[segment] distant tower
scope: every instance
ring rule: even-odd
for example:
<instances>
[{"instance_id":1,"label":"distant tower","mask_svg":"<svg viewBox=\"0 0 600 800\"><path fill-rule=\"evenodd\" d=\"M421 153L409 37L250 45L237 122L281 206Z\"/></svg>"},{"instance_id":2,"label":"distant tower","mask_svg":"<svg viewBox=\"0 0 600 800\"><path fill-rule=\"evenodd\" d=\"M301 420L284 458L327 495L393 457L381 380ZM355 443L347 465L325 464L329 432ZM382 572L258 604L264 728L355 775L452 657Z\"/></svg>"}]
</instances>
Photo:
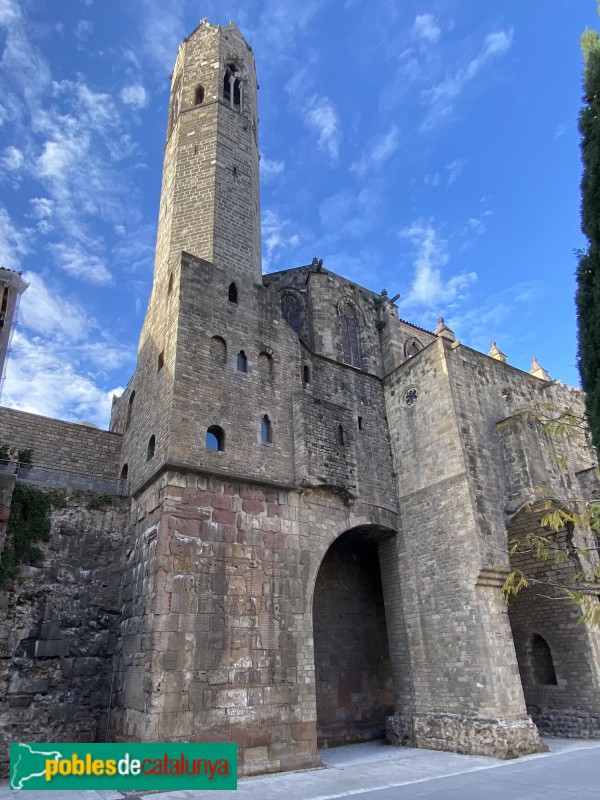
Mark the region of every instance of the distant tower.
<instances>
[{"instance_id":1,"label":"distant tower","mask_svg":"<svg viewBox=\"0 0 600 800\"><path fill-rule=\"evenodd\" d=\"M5 376L6 364L13 328L17 320L17 313L20 297L29 284L21 277L21 273L0 267L0 289L1 293L0 310L0 397L2 390Z\"/></svg>"}]
</instances>

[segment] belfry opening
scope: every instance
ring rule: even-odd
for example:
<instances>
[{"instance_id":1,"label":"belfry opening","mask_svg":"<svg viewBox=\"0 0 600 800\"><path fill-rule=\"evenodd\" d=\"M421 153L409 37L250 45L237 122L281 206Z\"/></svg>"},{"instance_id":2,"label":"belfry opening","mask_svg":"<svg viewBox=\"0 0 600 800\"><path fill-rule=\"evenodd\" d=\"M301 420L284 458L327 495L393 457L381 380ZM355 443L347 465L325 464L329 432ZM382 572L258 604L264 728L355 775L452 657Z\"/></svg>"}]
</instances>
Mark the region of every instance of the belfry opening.
<instances>
[{"instance_id":1,"label":"belfry opening","mask_svg":"<svg viewBox=\"0 0 600 800\"><path fill-rule=\"evenodd\" d=\"M316 691L318 746L327 747L385 737L385 718L394 712L392 676L380 565L379 540L391 536L372 527L350 529L337 538L326 552L317 574L313 602L313 627Z\"/></svg>"}]
</instances>

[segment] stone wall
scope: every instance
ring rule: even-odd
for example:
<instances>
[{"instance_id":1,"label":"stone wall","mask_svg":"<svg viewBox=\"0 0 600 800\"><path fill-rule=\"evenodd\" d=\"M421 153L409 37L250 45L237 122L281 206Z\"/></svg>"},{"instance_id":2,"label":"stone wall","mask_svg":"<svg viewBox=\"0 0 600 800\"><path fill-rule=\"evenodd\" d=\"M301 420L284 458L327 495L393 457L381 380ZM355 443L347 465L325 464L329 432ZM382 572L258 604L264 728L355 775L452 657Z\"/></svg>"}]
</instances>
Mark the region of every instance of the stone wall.
<instances>
[{"instance_id":1,"label":"stone wall","mask_svg":"<svg viewBox=\"0 0 600 800\"><path fill-rule=\"evenodd\" d=\"M33 452L33 461L36 465L113 478L118 477L120 469L119 465L122 437L117 434L101 430L81 424L76 424L6 408L0 408L0 442L22 449L31 448Z\"/></svg>"},{"instance_id":2,"label":"stone wall","mask_svg":"<svg viewBox=\"0 0 600 800\"><path fill-rule=\"evenodd\" d=\"M126 531L128 500L54 489L52 493L51 536L49 541L39 545L44 555L38 564L22 566L19 574L0 595L0 709L1 753L7 754L10 741L104 741L111 694L112 661L119 629L121 570L127 539Z\"/></svg>"}]
</instances>

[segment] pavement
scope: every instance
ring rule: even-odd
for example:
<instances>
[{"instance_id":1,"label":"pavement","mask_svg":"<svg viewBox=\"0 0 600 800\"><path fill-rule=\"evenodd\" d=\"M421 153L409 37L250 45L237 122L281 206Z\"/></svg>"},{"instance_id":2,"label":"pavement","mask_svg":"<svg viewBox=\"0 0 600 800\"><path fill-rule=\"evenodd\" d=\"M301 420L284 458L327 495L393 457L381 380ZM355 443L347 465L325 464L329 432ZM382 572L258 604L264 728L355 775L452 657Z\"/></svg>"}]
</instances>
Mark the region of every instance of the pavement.
<instances>
[{"instance_id":1,"label":"pavement","mask_svg":"<svg viewBox=\"0 0 600 800\"><path fill-rule=\"evenodd\" d=\"M189 790L153 793L82 791L61 792L59 800L118 800L142 797L154 800L213 800L216 793L234 796L237 800L324 800L354 796L358 800L506 800L600 800L600 740L582 740L546 738L549 752L507 761L481 756L469 756L437 751L392 747L378 741L319 751L325 768L296 772L281 773L238 780L238 792L193 791ZM45 791L9 791L7 782L0 783L0 800L52 800Z\"/></svg>"}]
</instances>

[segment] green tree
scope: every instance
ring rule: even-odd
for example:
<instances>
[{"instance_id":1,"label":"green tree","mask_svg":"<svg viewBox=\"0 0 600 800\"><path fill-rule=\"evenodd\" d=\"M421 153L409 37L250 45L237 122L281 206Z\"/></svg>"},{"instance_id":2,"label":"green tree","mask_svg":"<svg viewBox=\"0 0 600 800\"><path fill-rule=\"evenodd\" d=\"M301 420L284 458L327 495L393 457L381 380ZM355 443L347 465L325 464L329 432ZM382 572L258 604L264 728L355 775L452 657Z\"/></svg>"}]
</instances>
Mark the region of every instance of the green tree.
<instances>
[{"instance_id":1,"label":"green tree","mask_svg":"<svg viewBox=\"0 0 600 800\"><path fill-rule=\"evenodd\" d=\"M584 168L581 185L582 197L582 230L588 241L588 247L579 253L577 273L577 293L576 298L579 334L579 367L583 389L586 393L586 407L589 426L595 448L600 452L600 37L597 32L587 29L581 39L584 62L584 104L579 117L582 158Z\"/></svg>"}]
</instances>

